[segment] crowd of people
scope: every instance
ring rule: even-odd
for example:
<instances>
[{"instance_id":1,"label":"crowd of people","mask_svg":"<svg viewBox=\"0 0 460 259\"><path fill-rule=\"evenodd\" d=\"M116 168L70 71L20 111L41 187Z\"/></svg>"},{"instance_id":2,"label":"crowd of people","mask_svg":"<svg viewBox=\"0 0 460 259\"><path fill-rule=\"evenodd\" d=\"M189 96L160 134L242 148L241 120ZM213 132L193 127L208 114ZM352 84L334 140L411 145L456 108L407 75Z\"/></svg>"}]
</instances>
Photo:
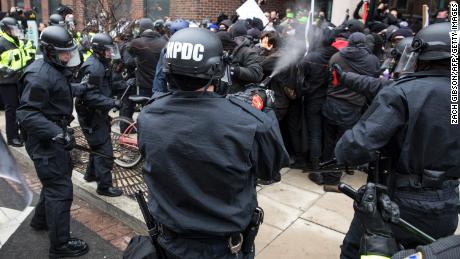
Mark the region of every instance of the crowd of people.
<instances>
[{"instance_id":1,"label":"crowd of people","mask_svg":"<svg viewBox=\"0 0 460 259\"><path fill-rule=\"evenodd\" d=\"M432 108L444 112L439 105L446 93L435 85L447 86L450 61L449 19L447 9L439 9L428 28L415 20L404 20L398 10L381 2L373 13L363 16L365 6L361 0L351 18L346 16L342 24L332 24L321 11L313 19L305 8L266 12L267 24L258 18L243 19L221 13L216 19L197 22L181 19L152 20L147 17L127 23L116 30L103 32L95 25L78 32L71 7L61 6L49 19L49 26L40 25L40 44L37 48L43 57L35 60L35 46L22 37L22 16L9 15L0 20L0 92L5 106L8 145L25 146L34 163L43 187L31 226L37 230L49 230L51 244L50 256L78 256L88 252L88 245L82 240L70 237L69 223L72 192L70 151L76 142L68 127L73 118L74 100L80 126L92 151L85 176L86 182L97 181L97 194L113 197L122 196L122 190L112 186L113 151L110 135L109 110L117 108L121 116L133 117L136 103L121 96L137 94L151 99L137 118L139 145L145 161L143 170L150 197L149 208L162 230L158 241L168 257L191 258L250 258L254 257L253 243L245 243L250 228L259 228L251 220L258 211L254 184L269 184L280 180L279 170L285 166L302 170L317 184L338 185L342 172L319 171L321 162L336 159L339 164L360 165L375 161L377 150L386 149L393 162L391 169L397 172L384 179L371 179L391 184L389 188L404 217L437 238L453 234L457 225L458 180L459 135L432 113ZM407 248L416 248L417 241L395 230L367 232L358 212L342 245L342 258L358 258L360 253L389 256L397 252L392 237ZM270 107L258 111L237 97L255 88L269 90L262 102ZM199 176L191 176L189 168L200 168ZM377 239L383 244L377 249L369 245ZM201 243L193 239L197 237L216 241ZM236 243L241 248L228 251L228 239L231 247ZM435 138L430 131L438 131L444 139ZM355 205L361 213L365 208ZM436 151L427 149L437 145Z\"/></svg>"}]
</instances>

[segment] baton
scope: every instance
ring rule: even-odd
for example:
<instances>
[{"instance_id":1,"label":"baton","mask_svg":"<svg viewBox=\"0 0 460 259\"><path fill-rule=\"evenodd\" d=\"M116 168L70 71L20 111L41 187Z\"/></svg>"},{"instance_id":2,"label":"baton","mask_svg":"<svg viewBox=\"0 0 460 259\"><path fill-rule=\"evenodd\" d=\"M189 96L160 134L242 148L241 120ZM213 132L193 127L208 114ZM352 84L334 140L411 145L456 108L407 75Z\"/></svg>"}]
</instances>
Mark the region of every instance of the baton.
<instances>
[{"instance_id":1,"label":"baton","mask_svg":"<svg viewBox=\"0 0 460 259\"><path fill-rule=\"evenodd\" d=\"M422 231L405 220L399 217L399 221L396 225L410 233L416 236L423 242L426 244L429 244L437 240ZM352 187L344 183L340 183L337 187L337 190L342 193L353 199L354 201L359 202L360 197L359 196L358 192Z\"/></svg>"},{"instance_id":2,"label":"baton","mask_svg":"<svg viewBox=\"0 0 460 259\"><path fill-rule=\"evenodd\" d=\"M95 151L91 150L91 149L81 145L76 144L74 147L79 150L87 152L91 154L97 155L105 158L113 160L117 159L117 157L110 155Z\"/></svg>"}]
</instances>

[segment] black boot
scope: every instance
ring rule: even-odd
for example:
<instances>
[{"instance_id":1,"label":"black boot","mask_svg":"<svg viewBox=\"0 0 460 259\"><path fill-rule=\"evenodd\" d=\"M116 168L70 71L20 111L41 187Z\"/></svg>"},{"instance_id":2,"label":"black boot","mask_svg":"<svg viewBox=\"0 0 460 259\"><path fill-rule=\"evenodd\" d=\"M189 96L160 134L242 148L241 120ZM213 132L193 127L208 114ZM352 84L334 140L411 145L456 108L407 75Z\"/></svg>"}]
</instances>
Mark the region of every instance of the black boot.
<instances>
[{"instance_id":1,"label":"black boot","mask_svg":"<svg viewBox=\"0 0 460 259\"><path fill-rule=\"evenodd\" d=\"M30 226L31 228L36 231L47 231L48 229L47 225L45 224L40 224L32 222L31 221Z\"/></svg>"},{"instance_id":2,"label":"black boot","mask_svg":"<svg viewBox=\"0 0 460 259\"><path fill-rule=\"evenodd\" d=\"M55 258L68 257L77 257L85 254L89 251L89 247L86 243L85 241L75 238L70 238L67 242L60 246L52 248L50 248L49 257L53 259Z\"/></svg>"},{"instance_id":3,"label":"black boot","mask_svg":"<svg viewBox=\"0 0 460 259\"><path fill-rule=\"evenodd\" d=\"M86 182L93 182L97 180L97 177L92 175L85 174L84 179Z\"/></svg>"},{"instance_id":4,"label":"black boot","mask_svg":"<svg viewBox=\"0 0 460 259\"><path fill-rule=\"evenodd\" d=\"M97 188L97 190L96 190L99 195L102 195L112 197L117 197L122 195L123 193L121 189L114 187L108 187L103 189Z\"/></svg>"}]
</instances>

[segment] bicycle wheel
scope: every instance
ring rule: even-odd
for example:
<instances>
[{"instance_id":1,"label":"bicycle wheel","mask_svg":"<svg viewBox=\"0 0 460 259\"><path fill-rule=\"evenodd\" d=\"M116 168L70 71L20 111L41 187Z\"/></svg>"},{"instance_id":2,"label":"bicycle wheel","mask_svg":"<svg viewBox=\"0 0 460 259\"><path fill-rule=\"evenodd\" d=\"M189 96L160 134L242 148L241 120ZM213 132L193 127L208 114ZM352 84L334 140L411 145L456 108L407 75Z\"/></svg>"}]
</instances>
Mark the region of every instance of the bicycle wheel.
<instances>
[{"instance_id":1,"label":"bicycle wheel","mask_svg":"<svg viewBox=\"0 0 460 259\"><path fill-rule=\"evenodd\" d=\"M125 117L121 116L112 119L111 124L111 136L114 156L115 158L114 162L118 165L125 168L129 168L133 167L137 165L141 159L141 154L138 147L137 142L137 132L136 123L132 119Z\"/></svg>"}]
</instances>

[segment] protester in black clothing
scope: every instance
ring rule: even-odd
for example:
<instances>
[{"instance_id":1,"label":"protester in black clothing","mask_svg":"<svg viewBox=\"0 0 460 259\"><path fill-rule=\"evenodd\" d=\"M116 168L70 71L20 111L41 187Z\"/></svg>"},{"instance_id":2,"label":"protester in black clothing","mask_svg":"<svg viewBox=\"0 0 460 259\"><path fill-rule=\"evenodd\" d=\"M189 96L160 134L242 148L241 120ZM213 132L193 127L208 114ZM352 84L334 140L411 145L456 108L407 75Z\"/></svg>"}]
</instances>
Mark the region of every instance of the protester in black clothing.
<instances>
[{"instance_id":1,"label":"protester in black clothing","mask_svg":"<svg viewBox=\"0 0 460 259\"><path fill-rule=\"evenodd\" d=\"M329 82L329 69L328 64L330 59L338 50L331 45L334 41L334 32L327 28L320 30L319 47L311 51L302 59L300 66L304 77L302 91L305 112L304 113L308 131L308 141L310 168L316 170L318 166L322 153L322 130L323 120L321 112L324 103L326 99L327 89Z\"/></svg>"},{"instance_id":2,"label":"protester in black clothing","mask_svg":"<svg viewBox=\"0 0 460 259\"><path fill-rule=\"evenodd\" d=\"M337 141L347 129L351 128L360 118L366 103L366 98L362 94L355 92L344 86L331 84L328 90L326 101L322 109L322 113L325 118L324 127L324 140L323 159L327 161L333 158L333 151ZM341 50L337 53L333 55L329 62L330 65L334 64L338 64L347 72L351 71L357 73L376 77L380 74L379 67L379 61L377 57L371 54L366 45L366 36L361 33L357 32L350 35L349 42L349 46ZM340 180L341 173L334 173L335 177L328 178L329 180L325 182L321 173L310 173L309 178L319 184L331 184L336 183Z\"/></svg>"},{"instance_id":3,"label":"protester in black clothing","mask_svg":"<svg viewBox=\"0 0 460 259\"><path fill-rule=\"evenodd\" d=\"M152 86L158 61L160 57L161 50L163 49L167 42L158 32L153 30L153 24L146 22L140 22L140 37L131 41L128 47L128 51L130 55L135 58L137 67L136 74L137 84L139 87L139 94L143 96L150 97L152 96Z\"/></svg>"},{"instance_id":4,"label":"protester in black clothing","mask_svg":"<svg viewBox=\"0 0 460 259\"><path fill-rule=\"evenodd\" d=\"M233 40L233 47L229 53L230 80L227 84L227 93L235 93L244 90L247 84L260 82L263 76L263 70L260 64L261 60L256 50L251 46L253 45L251 39L247 35L248 26L246 21L241 20L232 25L229 32Z\"/></svg>"}]
</instances>

